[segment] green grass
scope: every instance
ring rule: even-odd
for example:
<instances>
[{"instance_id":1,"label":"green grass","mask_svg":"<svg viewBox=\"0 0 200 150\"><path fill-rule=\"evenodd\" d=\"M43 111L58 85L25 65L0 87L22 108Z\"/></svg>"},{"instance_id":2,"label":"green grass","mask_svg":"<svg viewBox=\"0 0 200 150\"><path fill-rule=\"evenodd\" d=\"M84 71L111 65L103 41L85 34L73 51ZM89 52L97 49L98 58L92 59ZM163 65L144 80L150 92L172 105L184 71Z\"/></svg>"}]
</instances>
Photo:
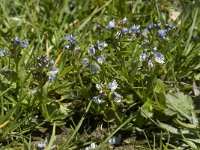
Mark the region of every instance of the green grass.
<instances>
[{"instance_id":1,"label":"green grass","mask_svg":"<svg viewBox=\"0 0 200 150\"><path fill-rule=\"evenodd\" d=\"M84 149L95 144L95 149L174 149L199 149L200 145L199 135L200 83L200 46L199 42L200 34L200 4L198 0L189 1L143 0L112 0L108 1L98 0L94 1L88 0L68 0L64 1L42 0L25 1L19 0L1 0L0 7L0 109L0 149L23 149L28 150L37 149L38 145L45 145L44 149ZM119 137L122 135L119 144L109 144L109 141L113 141L113 137ZM172 10L181 13L174 21L170 15ZM115 27L109 30L109 23L114 19ZM139 30L129 32L133 25L139 26ZM126 30L127 27L128 32L116 35L118 31ZM101 49L98 44L97 40L104 45ZM153 24L153 29L149 29L149 24ZM166 27L165 24L171 24L173 27ZM149 33L143 33L147 27ZM90 46L90 53L87 52ZM122 20L126 17L127 21Z\"/></svg>"}]
</instances>

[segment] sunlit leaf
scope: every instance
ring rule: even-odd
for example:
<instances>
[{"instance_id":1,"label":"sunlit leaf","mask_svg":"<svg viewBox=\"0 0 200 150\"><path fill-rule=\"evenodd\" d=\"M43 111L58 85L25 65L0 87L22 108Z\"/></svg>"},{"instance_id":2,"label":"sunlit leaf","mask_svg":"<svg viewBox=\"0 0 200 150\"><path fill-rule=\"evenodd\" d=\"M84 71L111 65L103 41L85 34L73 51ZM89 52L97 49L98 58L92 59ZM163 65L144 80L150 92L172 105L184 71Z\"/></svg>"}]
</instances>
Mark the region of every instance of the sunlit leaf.
<instances>
[{"instance_id":1,"label":"sunlit leaf","mask_svg":"<svg viewBox=\"0 0 200 150\"><path fill-rule=\"evenodd\" d=\"M185 95L181 92L177 93L169 93L165 94L166 98L166 103L168 108L169 108L178 114L186 119L190 120L191 122L191 116L192 116L191 112L194 108L193 103L191 97L190 97L187 95Z\"/></svg>"}]
</instances>

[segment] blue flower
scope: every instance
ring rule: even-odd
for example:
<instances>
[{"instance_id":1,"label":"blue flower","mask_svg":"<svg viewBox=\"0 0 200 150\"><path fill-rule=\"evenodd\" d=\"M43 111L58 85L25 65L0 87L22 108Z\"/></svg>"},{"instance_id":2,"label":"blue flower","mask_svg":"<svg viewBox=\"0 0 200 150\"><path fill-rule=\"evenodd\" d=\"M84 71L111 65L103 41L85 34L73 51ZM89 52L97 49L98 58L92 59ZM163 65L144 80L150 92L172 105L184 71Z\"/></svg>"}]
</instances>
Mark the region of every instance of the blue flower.
<instances>
[{"instance_id":1,"label":"blue flower","mask_svg":"<svg viewBox=\"0 0 200 150\"><path fill-rule=\"evenodd\" d=\"M91 145L87 147L83 150L91 150L94 149L92 150L96 149L97 145L93 142L90 144Z\"/></svg>"},{"instance_id":2,"label":"blue flower","mask_svg":"<svg viewBox=\"0 0 200 150\"><path fill-rule=\"evenodd\" d=\"M20 47L24 48L28 46L28 42L24 40L20 43Z\"/></svg>"},{"instance_id":3,"label":"blue flower","mask_svg":"<svg viewBox=\"0 0 200 150\"><path fill-rule=\"evenodd\" d=\"M116 92L114 92L114 98L115 102L121 102L122 96L120 95Z\"/></svg>"},{"instance_id":4,"label":"blue flower","mask_svg":"<svg viewBox=\"0 0 200 150\"><path fill-rule=\"evenodd\" d=\"M121 34L121 31L117 31L116 36L117 40Z\"/></svg>"},{"instance_id":5,"label":"blue flower","mask_svg":"<svg viewBox=\"0 0 200 150\"><path fill-rule=\"evenodd\" d=\"M105 57L103 56L99 56L97 59L98 63L103 64L104 60L105 62Z\"/></svg>"},{"instance_id":6,"label":"blue flower","mask_svg":"<svg viewBox=\"0 0 200 150\"><path fill-rule=\"evenodd\" d=\"M49 67L53 65L54 64L54 60L51 60L49 59L45 56L39 56L41 57L37 57L38 65L38 67Z\"/></svg>"},{"instance_id":7,"label":"blue flower","mask_svg":"<svg viewBox=\"0 0 200 150\"><path fill-rule=\"evenodd\" d=\"M69 44L68 46L67 44L65 47L66 50L69 50L70 48Z\"/></svg>"},{"instance_id":8,"label":"blue flower","mask_svg":"<svg viewBox=\"0 0 200 150\"><path fill-rule=\"evenodd\" d=\"M13 45L15 45L15 46L19 44L20 42L18 37L15 37L12 41Z\"/></svg>"},{"instance_id":9,"label":"blue flower","mask_svg":"<svg viewBox=\"0 0 200 150\"><path fill-rule=\"evenodd\" d=\"M114 20L110 21L107 27L109 29L114 29L115 27L115 20L113 19Z\"/></svg>"},{"instance_id":10,"label":"blue flower","mask_svg":"<svg viewBox=\"0 0 200 150\"><path fill-rule=\"evenodd\" d=\"M94 49L94 45L90 45L88 49L88 53L90 56L94 56L96 52L95 47Z\"/></svg>"},{"instance_id":11,"label":"blue flower","mask_svg":"<svg viewBox=\"0 0 200 150\"><path fill-rule=\"evenodd\" d=\"M118 85L116 81L117 80L113 80L112 82L108 84L108 86L111 91L115 91L117 89Z\"/></svg>"},{"instance_id":12,"label":"blue flower","mask_svg":"<svg viewBox=\"0 0 200 150\"><path fill-rule=\"evenodd\" d=\"M82 59L83 67L86 67L87 66L89 62L88 58L84 58Z\"/></svg>"},{"instance_id":13,"label":"blue flower","mask_svg":"<svg viewBox=\"0 0 200 150\"><path fill-rule=\"evenodd\" d=\"M0 52L0 58L5 56L6 54L6 50L4 49L3 48Z\"/></svg>"},{"instance_id":14,"label":"blue flower","mask_svg":"<svg viewBox=\"0 0 200 150\"><path fill-rule=\"evenodd\" d=\"M55 67L54 66L51 70L49 77L49 81L48 79L49 82L53 82L54 78L58 75L58 70L59 72L58 68Z\"/></svg>"},{"instance_id":15,"label":"blue flower","mask_svg":"<svg viewBox=\"0 0 200 150\"><path fill-rule=\"evenodd\" d=\"M108 140L109 144L116 145L116 144L120 144L120 143L122 139L122 135L120 134L117 136L113 136L109 141Z\"/></svg>"},{"instance_id":16,"label":"blue flower","mask_svg":"<svg viewBox=\"0 0 200 150\"><path fill-rule=\"evenodd\" d=\"M147 56L147 54L146 53L142 53L140 57L140 61L145 61L145 60Z\"/></svg>"},{"instance_id":17,"label":"blue flower","mask_svg":"<svg viewBox=\"0 0 200 150\"><path fill-rule=\"evenodd\" d=\"M158 30L158 36L163 37L161 38L166 39L166 31L168 30Z\"/></svg>"},{"instance_id":18,"label":"blue flower","mask_svg":"<svg viewBox=\"0 0 200 150\"><path fill-rule=\"evenodd\" d=\"M130 34L135 33L139 33L140 31L140 25L134 25L130 28L129 32Z\"/></svg>"},{"instance_id":19,"label":"blue flower","mask_svg":"<svg viewBox=\"0 0 200 150\"><path fill-rule=\"evenodd\" d=\"M101 42L98 40L97 39L96 43L99 50L102 51L105 46L106 48L106 46L105 42Z\"/></svg>"},{"instance_id":20,"label":"blue flower","mask_svg":"<svg viewBox=\"0 0 200 150\"><path fill-rule=\"evenodd\" d=\"M164 57L160 52L156 52L155 54L154 52L154 57L155 61L161 64L165 63L164 62Z\"/></svg>"},{"instance_id":21,"label":"blue flower","mask_svg":"<svg viewBox=\"0 0 200 150\"><path fill-rule=\"evenodd\" d=\"M46 147L46 143L42 142L38 142L40 143L37 143L36 148L37 146L37 149L41 150L45 148Z\"/></svg>"},{"instance_id":22,"label":"blue flower","mask_svg":"<svg viewBox=\"0 0 200 150\"><path fill-rule=\"evenodd\" d=\"M146 37L149 32L149 30L147 29L143 29L142 31L142 35Z\"/></svg>"},{"instance_id":23,"label":"blue flower","mask_svg":"<svg viewBox=\"0 0 200 150\"><path fill-rule=\"evenodd\" d=\"M153 25L151 24L149 24L148 27L149 29L153 29Z\"/></svg>"},{"instance_id":24,"label":"blue flower","mask_svg":"<svg viewBox=\"0 0 200 150\"><path fill-rule=\"evenodd\" d=\"M161 24L159 23L155 24L154 23L154 27L155 27L159 29L160 29Z\"/></svg>"},{"instance_id":25,"label":"blue flower","mask_svg":"<svg viewBox=\"0 0 200 150\"><path fill-rule=\"evenodd\" d=\"M74 45L76 41L76 40L78 37L79 36L73 37L72 35L68 35L70 36L64 37L64 40L72 42L70 43Z\"/></svg>"},{"instance_id":26,"label":"blue flower","mask_svg":"<svg viewBox=\"0 0 200 150\"><path fill-rule=\"evenodd\" d=\"M149 60L148 63L148 67L151 68L153 67L153 64L151 60Z\"/></svg>"},{"instance_id":27,"label":"blue flower","mask_svg":"<svg viewBox=\"0 0 200 150\"><path fill-rule=\"evenodd\" d=\"M165 28L168 30L172 30L170 29L174 28L174 26L170 24L165 24Z\"/></svg>"},{"instance_id":28,"label":"blue flower","mask_svg":"<svg viewBox=\"0 0 200 150\"><path fill-rule=\"evenodd\" d=\"M97 103L98 104L102 103L102 99L100 99L100 96L102 95L98 95L93 97L93 102Z\"/></svg>"},{"instance_id":29,"label":"blue flower","mask_svg":"<svg viewBox=\"0 0 200 150\"><path fill-rule=\"evenodd\" d=\"M123 24L127 23L127 18L125 16L122 21Z\"/></svg>"},{"instance_id":30,"label":"blue flower","mask_svg":"<svg viewBox=\"0 0 200 150\"><path fill-rule=\"evenodd\" d=\"M123 34L127 34L128 32L128 28L122 28L122 32Z\"/></svg>"}]
</instances>

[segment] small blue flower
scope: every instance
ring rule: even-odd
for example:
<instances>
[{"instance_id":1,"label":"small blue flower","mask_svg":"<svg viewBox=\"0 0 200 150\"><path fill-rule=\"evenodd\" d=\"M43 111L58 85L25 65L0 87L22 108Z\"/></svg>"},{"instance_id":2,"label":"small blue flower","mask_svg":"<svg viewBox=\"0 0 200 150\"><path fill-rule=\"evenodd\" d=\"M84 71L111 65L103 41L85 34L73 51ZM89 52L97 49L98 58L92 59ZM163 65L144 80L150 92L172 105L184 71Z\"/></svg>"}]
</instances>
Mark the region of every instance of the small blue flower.
<instances>
[{"instance_id":1,"label":"small blue flower","mask_svg":"<svg viewBox=\"0 0 200 150\"><path fill-rule=\"evenodd\" d=\"M117 89L118 85L116 80L114 80L108 84L108 86L111 91L115 91Z\"/></svg>"},{"instance_id":2,"label":"small blue flower","mask_svg":"<svg viewBox=\"0 0 200 150\"><path fill-rule=\"evenodd\" d=\"M122 32L123 34L127 34L128 32L128 28L122 28Z\"/></svg>"},{"instance_id":3,"label":"small blue flower","mask_svg":"<svg viewBox=\"0 0 200 150\"><path fill-rule=\"evenodd\" d=\"M105 42L101 42L98 40L97 39L96 43L99 50L102 51L104 47L105 49L106 45Z\"/></svg>"},{"instance_id":4,"label":"small blue flower","mask_svg":"<svg viewBox=\"0 0 200 150\"><path fill-rule=\"evenodd\" d=\"M153 64L151 60L149 60L148 63L148 67L151 68L153 67Z\"/></svg>"},{"instance_id":5,"label":"small blue flower","mask_svg":"<svg viewBox=\"0 0 200 150\"><path fill-rule=\"evenodd\" d=\"M69 50L70 48L69 44L68 46L67 44L65 47L66 50Z\"/></svg>"},{"instance_id":6,"label":"small blue flower","mask_svg":"<svg viewBox=\"0 0 200 150\"><path fill-rule=\"evenodd\" d=\"M154 23L154 27L157 27L155 28L160 29L161 24L159 23L155 24Z\"/></svg>"},{"instance_id":7,"label":"small blue flower","mask_svg":"<svg viewBox=\"0 0 200 150\"><path fill-rule=\"evenodd\" d=\"M121 34L121 31L117 31L116 36L117 40Z\"/></svg>"},{"instance_id":8,"label":"small blue flower","mask_svg":"<svg viewBox=\"0 0 200 150\"><path fill-rule=\"evenodd\" d=\"M45 149L46 145L47 144L43 142L39 142L38 144L37 142L36 148L40 150L41 150Z\"/></svg>"},{"instance_id":9,"label":"small blue flower","mask_svg":"<svg viewBox=\"0 0 200 150\"><path fill-rule=\"evenodd\" d=\"M116 92L114 92L114 98L115 102L121 102L122 98L123 97Z\"/></svg>"},{"instance_id":10,"label":"small blue flower","mask_svg":"<svg viewBox=\"0 0 200 150\"><path fill-rule=\"evenodd\" d=\"M167 30L158 30L158 36L163 37L161 38L166 39L166 34Z\"/></svg>"},{"instance_id":11,"label":"small blue flower","mask_svg":"<svg viewBox=\"0 0 200 150\"><path fill-rule=\"evenodd\" d=\"M87 147L83 150L92 150L96 149L97 145L93 142L90 144L91 145Z\"/></svg>"},{"instance_id":12,"label":"small blue flower","mask_svg":"<svg viewBox=\"0 0 200 150\"><path fill-rule=\"evenodd\" d=\"M42 67L42 63L38 62L37 66L38 64L38 67L42 68L40 67Z\"/></svg>"},{"instance_id":13,"label":"small blue flower","mask_svg":"<svg viewBox=\"0 0 200 150\"><path fill-rule=\"evenodd\" d=\"M98 95L93 97L93 103L94 101L97 105L98 104L102 103L102 99L100 99L100 96L102 95Z\"/></svg>"},{"instance_id":14,"label":"small blue flower","mask_svg":"<svg viewBox=\"0 0 200 150\"><path fill-rule=\"evenodd\" d=\"M125 16L122 21L123 24L127 23L127 18Z\"/></svg>"},{"instance_id":15,"label":"small blue flower","mask_svg":"<svg viewBox=\"0 0 200 150\"><path fill-rule=\"evenodd\" d=\"M153 24L149 24L148 27L149 29L153 29Z\"/></svg>"},{"instance_id":16,"label":"small blue flower","mask_svg":"<svg viewBox=\"0 0 200 150\"><path fill-rule=\"evenodd\" d=\"M28 42L24 40L20 43L20 47L25 48L28 46Z\"/></svg>"},{"instance_id":17,"label":"small blue flower","mask_svg":"<svg viewBox=\"0 0 200 150\"><path fill-rule=\"evenodd\" d=\"M145 61L145 60L147 56L147 54L146 53L142 53L140 57L140 61Z\"/></svg>"},{"instance_id":18,"label":"small blue flower","mask_svg":"<svg viewBox=\"0 0 200 150\"><path fill-rule=\"evenodd\" d=\"M115 27L115 20L113 19L114 20L110 21L107 27L109 29L114 29Z\"/></svg>"},{"instance_id":19,"label":"small blue flower","mask_svg":"<svg viewBox=\"0 0 200 150\"><path fill-rule=\"evenodd\" d=\"M155 54L154 52L154 57L155 61L161 64L165 63L164 62L164 57L160 52L156 52Z\"/></svg>"},{"instance_id":20,"label":"small blue flower","mask_svg":"<svg viewBox=\"0 0 200 150\"><path fill-rule=\"evenodd\" d=\"M54 78L58 75L58 70L59 72L58 68L54 67L52 67L51 72L49 76L49 80L47 81L52 82L53 82Z\"/></svg>"},{"instance_id":21,"label":"small blue flower","mask_svg":"<svg viewBox=\"0 0 200 150\"><path fill-rule=\"evenodd\" d=\"M143 29L142 31L142 35L146 37L149 32L149 30L147 29Z\"/></svg>"},{"instance_id":22,"label":"small blue flower","mask_svg":"<svg viewBox=\"0 0 200 150\"><path fill-rule=\"evenodd\" d=\"M0 52L0 58L5 56L6 54L6 50L4 49L3 48Z\"/></svg>"},{"instance_id":23,"label":"small blue flower","mask_svg":"<svg viewBox=\"0 0 200 150\"><path fill-rule=\"evenodd\" d=\"M139 33L140 31L140 25L134 25L130 28L129 33L131 34L135 33Z\"/></svg>"},{"instance_id":24,"label":"small blue flower","mask_svg":"<svg viewBox=\"0 0 200 150\"><path fill-rule=\"evenodd\" d=\"M70 43L74 45L76 41L76 40L78 37L79 36L73 37L72 35L68 35L70 36L64 37L64 40L72 42Z\"/></svg>"},{"instance_id":25,"label":"small blue flower","mask_svg":"<svg viewBox=\"0 0 200 150\"><path fill-rule=\"evenodd\" d=\"M44 67L48 68L52 66L54 64L54 60L51 60L47 58L48 57L41 55L43 56L37 57L37 60L38 64L37 62L38 67Z\"/></svg>"},{"instance_id":26,"label":"small blue flower","mask_svg":"<svg viewBox=\"0 0 200 150\"><path fill-rule=\"evenodd\" d=\"M168 30L172 30L170 29L174 28L174 26L170 24L165 24L165 28Z\"/></svg>"},{"instance_id":27,"label":"small blue flower","mask_svg":"<svg viewBox=\"0 0 200 150\"><path fill-rule=\"evenodd\" d=\"M103 56L99 56L97 59L98 63L103 64L104 60L105 62L105 57Z\"/></svg>"},{"instance_id":28,"label":"small blue flower","mask_svg":"<svg viewBox=\"0 0 200 150\"><path fill-rule=\"evenodd\" d=\"M20 42L18 37L15 37L12 41L13 45L15 45L15 46L19 44Z\"/></svg>"},{"instance_id":29,"label":"small blue flower","mask_svg":"<svg viewBox=\"0 0 200 150\"><path fill-rule=\"evenodd\" d=\"M96 52L95 47L94 49L94 45L90 45L88 49L88 53L90 56L94 56Z\"/></svg>"},{"instance_id":30,"label":"small blue flower","mask_svg":"<svg viewBox=\"0 0 200 150\"><path fill-rule=\"evenodd\" d=\"M86 67L87 66L89 62L88 58L84 58L82 59L83 67Z\"/></svg>"},{"instance_id":31,"label":"small blue flower","mask_svg":"<svg viewBox=\"0 0 200 150\"><path fill-rule=\"evenodd\" d=\"M120 144L120 143L122 139L122 135L120 134L117 136L113 136L109 141L108 140L109 144L114 145Z\"/></svg>"}]
</instances>

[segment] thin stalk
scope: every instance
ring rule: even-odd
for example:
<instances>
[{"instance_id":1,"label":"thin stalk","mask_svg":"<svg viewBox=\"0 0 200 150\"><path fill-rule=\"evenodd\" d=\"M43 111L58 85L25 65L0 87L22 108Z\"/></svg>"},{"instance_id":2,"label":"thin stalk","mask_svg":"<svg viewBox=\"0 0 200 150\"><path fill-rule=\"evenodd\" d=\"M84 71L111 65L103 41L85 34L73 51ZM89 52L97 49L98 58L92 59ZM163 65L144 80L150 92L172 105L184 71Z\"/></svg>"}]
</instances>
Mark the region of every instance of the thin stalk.
<instances>
[{"instance_id":1,"label":"thin stalk","mask_svg":"<svg viewBox=\"0 0 200 150\"><path fill-rule=\"evenodd\" d=\"M114 114L118 121L121 123L122 121L119 116L115 109L115 106L112 100L110 100L111 104L111 105L113 109Z\"/></svg>"},{"instance_id":2,"label":"thin stalk","mask_svg":"<svg viewBox=\"0 0 200 150\"><path fill-rule=\"evenodd\" d=\"M120 58L122 61L122 63L121 68L122 66L121 70L123 70L126 78L128 78L128 74L125 62L125 57L124 56L120 54ZM121 53L123 49L123 45L121 39L121 35L119 41L120 39L119 49L120 47L120 51Z\"/></svg>"},{"instance_id":3,"label":"thin stalk","mask_svg":"<svg viewBox=\"0 0 200 150\"><path fill-rule=\"evenodd\" d=\"M156 0L155 4L156 2L156 7L158 15L159 20L161 21L161 17L160 12L158 5L159 1L158 3L158 0Z\"/></svg>"},{"instance_id":4,"label":"thin stalk","mask_svg":"<svg viewBox=\"0 0 200 150\"><path fill-rule=\"evenodd\" d=\"M19 93L19 78L18 80L19 76L19 61L18 54L19 56L18 50L20 49L16 49L16 51L14 53L14 60L15 64L16 74L17 75L16 78L17 76L16 81L16 95L20 94Z\"/></svg>"},{"instance_id":5,"label":"thin stalk","mask_svg":"<svg viewBox=\"0 0 200 150\"><path fill-rule=\"evenodd\" d=\"M69 147L70 142L75 138L75 136L79 130L87 114L92 103L92 100L91 100L88 105L85 112L82 117L75 129L71 136L68 138L66 142L62 145L61 146L59 149L61 150L64 149L68 149Z\"/></svg>"},{"instance_id":6,"label":"thin stalk","mask_svg":"<svg viewBox=\"0 0 200 150\"><path fill-rule=\"evenodd\" d=\"M84 85L81 77L79 71L78 72L78 77L81 87L84 87Z\"/></svg>"},{"instance_id":7,"label":"thin stalk","mask_svg":"<svg viewBox=\"0 0 200 150\"><path fill-rule=\"evenodd\" d=\"M105 147L105 145L109 140L112 136L113 138L113 134L114 135L122 128L134 119L136 115L132 115L125 121L112 133L97 147L96 150L100 150L104 148L102 147Z\"/></svg>"},{"instance_id":8,"label":"thin stalk","mask_svg":"<svg viewBox=\"0 0 200 150\"><path fill-rule=\"evenodd\" d=\"M192 25L190 29L190 31L188 39L186 42L185 48L183 52L184 55L187 56L191 50L190 46L190 42L192 38L193 32L195 28L196 23L198 14L198 7L195 12L195 16L194 16Z\"/></svg>"}]
</instances>

